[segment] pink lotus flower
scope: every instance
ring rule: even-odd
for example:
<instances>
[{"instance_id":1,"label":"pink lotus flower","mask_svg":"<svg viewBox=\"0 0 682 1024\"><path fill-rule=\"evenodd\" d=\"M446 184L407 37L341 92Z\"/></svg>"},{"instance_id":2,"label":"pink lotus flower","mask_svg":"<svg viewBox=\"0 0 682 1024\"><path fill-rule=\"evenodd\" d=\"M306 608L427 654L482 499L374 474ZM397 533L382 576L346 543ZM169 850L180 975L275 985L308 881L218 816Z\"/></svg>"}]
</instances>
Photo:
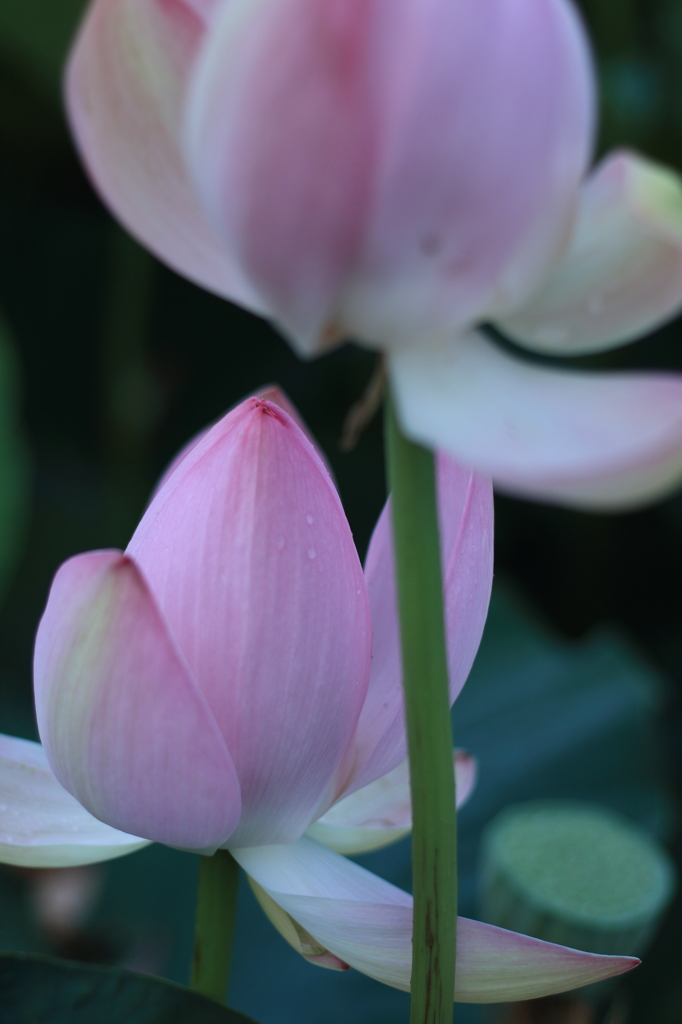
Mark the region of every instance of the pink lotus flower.
<instances>
[{"instance_id":1,"label":"pink lotus flower","mask_svg":"<svg viewBox=\"0 0 682 1024\"><path fill-rule=\"evenodd\" d=\"M340 855L385 845L409 831L411 818L389 512L385 509L375 531L363 574L338 495L314 446L280 404L257 397L246 400L185 450L165 477L125 552L97 551L71 558L57 573L38 632L35 654L35 699L42 746L10 737L0 738L1 860L28 866L65 866L120 856L152 841L207 853L226 846L247 872L269 917L302 954L321 966L354 967L389 984L409 989L411 962L411 897ZM487 610L492 575L492 499L490 483L446 457L439 459L439 490L451 698L459 694L476 653ZM472 1001L531 998L629 970L636 960L581 953L474 922L461 921L456 999ZM461 753L454 758L462 801L475 781L473 760Z\"/></svg>"},{"instance_id":2,"label":"pink lotus flower","mask_svg":"<svg viewBox=\"0 0 682 1024\"><path fill-rule=\"evenodd\" d=\"M68 105L74 134L97 188L128 229L162 259L195 282L274 321L302 354L322 352L346 336L386 351L402 426L415 440L446 450L511 491L589 507L629 506L662 494L682 477L682 378L671 374L559 372L512 357L477 329L489 320L522 345L543 353L574 354L605 349L647 334L682 307L682 189L676 176L629 153L614 154L588 175L594 117L593 78L587 42L570 0L185 0L93 0L75 47L67 76Z\"/></svg>"}]
</instances>

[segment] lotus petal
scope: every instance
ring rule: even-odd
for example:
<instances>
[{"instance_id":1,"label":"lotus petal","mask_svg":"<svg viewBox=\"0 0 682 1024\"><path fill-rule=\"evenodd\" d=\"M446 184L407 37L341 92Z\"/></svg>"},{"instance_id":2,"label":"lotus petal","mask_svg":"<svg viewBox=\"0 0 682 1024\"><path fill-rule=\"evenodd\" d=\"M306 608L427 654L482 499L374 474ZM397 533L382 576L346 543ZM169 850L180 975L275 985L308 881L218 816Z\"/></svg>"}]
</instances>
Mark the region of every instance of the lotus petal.
<instances>
[{"instance_id":1,"label":"lotus petal","mask_svg":"<svg viewBox=\"0 0 682 1024\"><path fill-rule=\"evenodd\" d=\"M296 408L282 389L274 384L258 389L253 396L261 400L271 402L283 409L306 435L316 449L318 455L327 469L328 473L332 476L331 468L328 463L324 454L316 445L314 438ZM189 454L211 429L212 425L198 432L177 454L171 461L160 478L156 486L153 497L161 490L170 477Z\"/></svg>"},{"instance_id":2,"label":"lotus petal","mask_svg":"<svg viewBox=\"0 0 682 1024\"><path fill-rule=\"evenodd\" d=\"M406 433L417 441L446 450L453 456L491 476L500 489L517 494L588 509L613 510L636 507L663 495L682 481L682 376L663 372L585 372L546 368L511 356L480 333L470 333L443 347L397 352L389 362L399 416Z\"/></svg>"},{"instance_id":3,"label":"lotus petal","mask_svg":"<svg viewBox=\"0 0 682 1024\"><path fill-rule=\"evenodd\" d=\"M242 797L242 819L229 845L295 840L333 801L336 775L347 753L365 696L369 673L371 629L366 591L357 552L338 495L313 446L284 410L275 404L252 397L222 419L194 447L153 500L127 549L149 580L170 629L217 720L238 772Z\"/></svg>"},{"instance_id":4,"label":"lotus petal","mask_svg":"<svg viewBox=\"0 0 682 1024\"><path fill-rule=\"evenodd\" d=\"M500 321L501 330L520 343L538 351L569 355L602 351L642 337L682 310L682 182L676 173L625 151L609 156L584 185L579 213L568 249L531 301L511 317Z\"/></svg>"},{"instance_id":5,"label":"lotus petal","mask_svg":"<svg viewBox=\"0 0 682 1024\"><path fill-rule=\"evenodd\" d=\"M266 301L279 324L302 352L315 352L337 342L344 331L381 347L409 343L427 333L453 329L514 305L531 292L562 245L574 213L575 197L589 158L593 129L592 71L585 37L571 5L561 0L519 4L513 0L375 0L233 0L219 8L191 78L187 110L187 156L212 223Z\"/></svg>"},{"instance_id":6,"label":"lotus petal","mask_svg":"<svg viewBox=\"0 0 682 1024\"><path fill-rule=\"evenodd\" d=\"M323 816L308 828L307 835L336 852L346 855L368 852L393 843L409 833L412 827L412 814L409 772L409 763L407 759L387 774L339 801ZM464 750L452 752L456 778L456 799L458 809L467 801L475 785L477 769L476 761Z\"/></svg>"},{"instance_id":7,"label":"lotus petal","mask_svg":"<svg viewBox=\"0 0 682 1024\"><path fill-rule=\"evenodd\" d=\"M0 862L28 868L58 868L89 864L120 857L148 845L148 841L119 831L94 818L77 800L60 785L50 768L44 751L40 744L10 736L0 735Z\"/></svg>"},{"instance_id":8,"label":"lotus petal","mask_svg":"<svg viewBox=\"0 0 682 1024\"><path fill-rule=\"evenodd\" d=\"M445 619L451 704L456 699L467 678L481 639L491 593L493 564L493 501L491 481L450 458L440 455L438 459L438 497L445 604ZM404 719L401 660L390 506L387 502L373 534L366 561L365 572L372 614L373 642L370 683L354 742L355 762L350 776L343 780L339 794L348 794L383 776L404 760L407 754Z\"/></svg>"},{"instance_id":9,"label":"lotus petal","mask_svg":"<svg viewBox=\"0 0 682 1024\"><path fill-rule=\"evenodd\" d=\"M179 143L181 113L186 82L204 35L204 22L196 13L205 13L206 3L185 4L179 0L99 0L89 6L69 62L66 81L67 104L71 125L82 157L103 199L134 237L180 274L216 293L259 313L266 312L262 302L223 247L206 219L187 174Z\"/></svg>"},{"instance_id":10,"label":"lotus petal","mask_svg":"<svg viewBox=\"0 0 682 1024\"><path fill-rule=\"evenodd\" d=\"M237 861L266 894L327 950L349 965L393 987L409 991L412 953L412 897L351 861L304 837L294 845L232 850ZM482 1003L532 999L579 987L628 971L640 962L635 958L606 956L578 951L459 917L455 1001Z\"/></svg>"},{"instance_id":11,"label":"lotus petal","mask_svg":"<svg viewBox=\"0 0 682 1024\"><path fill-rule=\"evenodd\" d=\"M266 915L280 933L291 946L307 960L317 966L338 971L344 971L349 969L349 965L332 954L317 942L317 940L284 911L248 874L247 879L253 892Z\"/></svg>"},{"instance_id":12,"label":"lotus petal","mask_svg":"<svg viewBox=\"0 0 682 1024\"><path fill-rule=\"evenodd\" d=\"M38 726L50 765L60 783L96 817L118 829L169 845L200 850L215 849L233 832L240 815L239 784L232 760L208 706L175 647L142 575L130 558L112 551L88 553L68 560L56 575L36 639L34 674Z\"/></svg>"}]
</instances>

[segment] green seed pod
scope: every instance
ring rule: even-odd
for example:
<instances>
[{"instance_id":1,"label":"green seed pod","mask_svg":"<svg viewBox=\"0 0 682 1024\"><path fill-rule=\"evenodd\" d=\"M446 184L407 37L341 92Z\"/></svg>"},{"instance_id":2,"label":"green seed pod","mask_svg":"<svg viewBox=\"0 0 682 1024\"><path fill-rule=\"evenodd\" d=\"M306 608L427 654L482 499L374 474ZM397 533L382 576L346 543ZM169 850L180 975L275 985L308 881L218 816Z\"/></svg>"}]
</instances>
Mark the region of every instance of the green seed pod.
<instances>
[{"instance_id":1,"label":"green seed pod","mask_svg":"<svg viewBox=\"0 0 682 1024\"><path fill-rule=\"evenodd\" d=\"M553 942L596 953L640 956L652 939L661 916L671 900L676 886L675 868L664 849L638 827L616 813L594 805L556 799L517 805L504 810L488 825L483 835L481 877L481 916L484 921Z\"/></svg>"}]
</instances>

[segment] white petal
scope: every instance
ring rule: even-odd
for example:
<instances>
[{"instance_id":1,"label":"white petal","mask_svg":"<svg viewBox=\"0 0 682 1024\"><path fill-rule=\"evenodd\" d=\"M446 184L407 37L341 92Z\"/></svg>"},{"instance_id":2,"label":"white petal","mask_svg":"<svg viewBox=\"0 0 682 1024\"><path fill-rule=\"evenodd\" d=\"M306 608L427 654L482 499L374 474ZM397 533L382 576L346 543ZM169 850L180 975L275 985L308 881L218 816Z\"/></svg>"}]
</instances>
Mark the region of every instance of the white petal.
<instances>
[{"instance_id":1,"label":"white petal","mask_svg":"<svg viewBox=\"0 0 682 1024\"><path fill-rule=\"evenodd\" d=\"M345 963L393 987L409 991L411 968L412 900L408 894L343 857L305 837L292 845L232 850L237 861L266 894L324 947ZM572 950L463 918L459 918L455 1001L492 1002L534 998L585 985L629 970L639 962L635 958L603 956Z\"/></svg>"},{"instance_id":2,"label":"white petal","mask_svg":"<svg viewBox=\"0 0 682 1024\"><path fill-rule=\"evenodd\" d=\"M617 153L605 159L583 187L580 210L569 247L544 284L527 305L511 317L499 322L503 332L530 348L566 355L602 351L646 335L682 309L682 181L674 172L629 153Z\"/></svg>"},{"instance_id":3,"label":"white petal","mask_svg":"<svg viewBox=\"0 0 682 1024\"><path fill-rule=\"evenodd\" d=\"M93 863L122 856L148 845L147 841L121 832L99 821L87 811L59 784L48 765L46 756L40 744L0 734L0 862L32 868L62 867Z\"/></svg>"},{"instance_id":4,"label":"white petal","mask_svg":"<svg viewBox=\"0 0 682 1024\"><path fill-rule=\"evenodd\" d=\"M291 946L307 960L315 965L334 970L344 971L349 969L349 965L332 954L324 947L276 903L261 886L248 875L247 879L263 911L274 926Z\"/></svg>"},{"instance_id":5,"label":"white petal","mask_svg":"<svg viewBox=\"0 0 682 1024\"><path fill-rule=\"evenodd\" d=\"M635 507L661 496L682 481L682 376L663 372L587 372L545 368L511 356L480 333L471 333L443 346L405 350L391 356L389 365L400 418L407 435L422 443L447 450L458 459L493 477L495 484L508 492L579 507L609 510Z\"/></svg>"},{"instance_id":6,"label":"white petal","mask_svg":"<svg viewBox=\"0 0 682 1024\"><path fill-rule=\"evenodd\" d=\"M307 829L307 835L333 850L346 855L371 851L393 843L410 832L412 825L412 817L409 772L409 762L405 760L389 773L339 801L323 816ZM461 807L469 797L475 785L477 768L475 759L463 750L452 752L456 776L457 808Z\"/></svg>"}]
</instances>

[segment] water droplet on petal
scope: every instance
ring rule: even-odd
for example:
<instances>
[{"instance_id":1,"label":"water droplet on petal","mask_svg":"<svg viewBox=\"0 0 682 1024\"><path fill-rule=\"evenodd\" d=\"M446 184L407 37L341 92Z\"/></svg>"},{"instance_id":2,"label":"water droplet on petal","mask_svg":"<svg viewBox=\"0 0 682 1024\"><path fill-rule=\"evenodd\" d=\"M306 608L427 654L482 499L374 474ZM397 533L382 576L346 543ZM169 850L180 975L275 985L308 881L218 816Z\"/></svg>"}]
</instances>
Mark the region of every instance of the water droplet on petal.
<instances>
[{"instance_id":1,"label":"water droplet on petal","mask_svg":"<svg viewBox=\"0 0 682 1024\"><path fill-rule=\"evenodd\" d=\"M309 559L314 560L316 557L316 552L315 548L311 546L308 550L307 552Z\"/></svg>"},{"instance_id":2,"label":"water droplet on petal","mask_svg":"<svg viewBox=\"0 0 682 1024\"><path fill-rule=\"evenodd\" d=\"M278 550L282 551L285 545L285 541L284 537L280 536L277 540L277 546Z\"/></svg>"},{"instance_id":3,"label":"water droplet on petal","mask_svg":"<svg viewBox=\"0 0 682 1024\"><path fill-rule=\"evenodd\" d=\"M306 515L306 521L308 525L312 525L314 523L314 519L312 515L310 513Z\"/></svg>"}]
</instances>

